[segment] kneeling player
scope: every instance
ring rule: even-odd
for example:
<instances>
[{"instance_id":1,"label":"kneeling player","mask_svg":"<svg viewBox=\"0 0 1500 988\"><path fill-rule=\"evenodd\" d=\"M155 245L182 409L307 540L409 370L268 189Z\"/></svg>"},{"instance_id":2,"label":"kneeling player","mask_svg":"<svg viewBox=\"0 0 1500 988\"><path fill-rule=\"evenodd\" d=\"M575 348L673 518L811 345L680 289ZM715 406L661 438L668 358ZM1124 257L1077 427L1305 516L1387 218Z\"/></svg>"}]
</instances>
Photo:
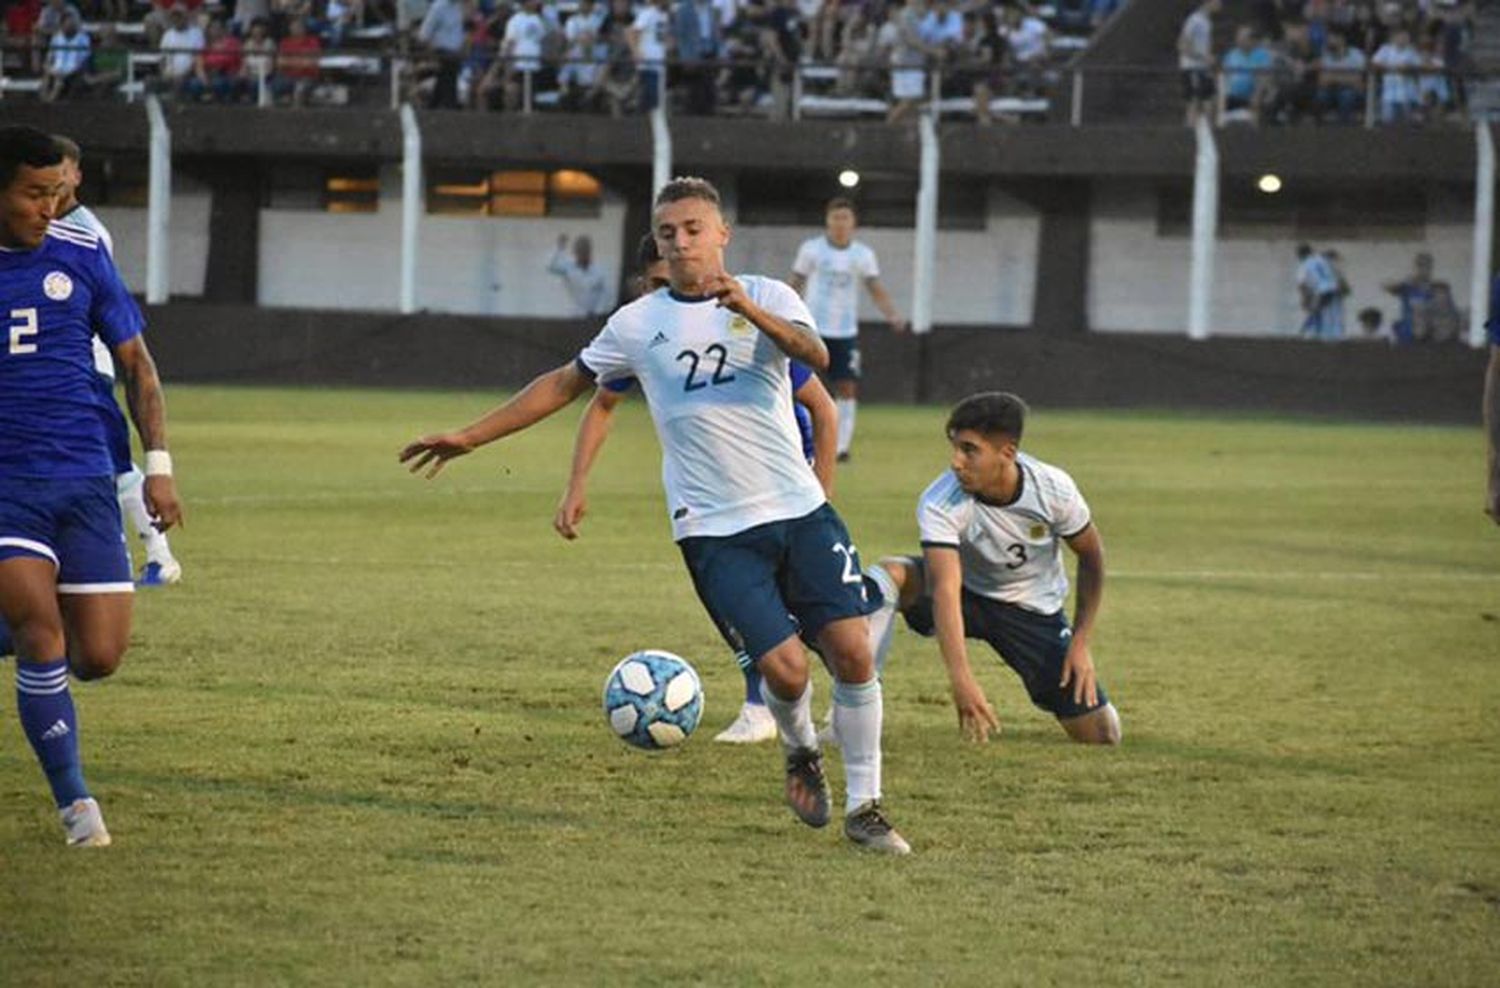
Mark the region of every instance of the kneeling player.
<instances>
[{"instance_id":1,"label":"kneeling player","mask_svg":"<svg viewBox=\"0 0 1500 988\"><path fill-rule=\"evenodd\" d=\"M1068 473L1019 452L1027 406L1016 395L994 392L974 395L956 405L945 428L953 451L950 471L933 482L921 496L917 510L923 556L886 558L880 562L893 585L886 588L914 632L937 639L950 679L961 730L970 740L983 741L1000 726L970 666L965 638L985 640L1021 678L1034 704L1056 716L1069 737L1083 743L1117 744L1121 738L1120 718L1097 681L1089 645L1101 601L1104 576L1104 548L1085 501ZM1079 557L1077 603L1072 628L1063 612L1069 585L1060 555L1063 542Z\"/></svg>"}]
</instances>

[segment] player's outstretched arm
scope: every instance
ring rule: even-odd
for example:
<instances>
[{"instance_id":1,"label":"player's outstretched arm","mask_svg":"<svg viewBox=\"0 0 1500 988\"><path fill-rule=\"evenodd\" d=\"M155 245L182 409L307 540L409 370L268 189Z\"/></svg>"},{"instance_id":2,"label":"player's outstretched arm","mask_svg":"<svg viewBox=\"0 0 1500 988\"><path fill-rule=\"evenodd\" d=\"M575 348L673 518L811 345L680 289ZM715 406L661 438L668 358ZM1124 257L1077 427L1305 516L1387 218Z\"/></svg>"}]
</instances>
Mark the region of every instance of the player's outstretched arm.
<instances>
[{"instance_id":1,"label":"player's outstretched arm","mask_svg":"<svg viewBox=\"0 0 1500 988\"><path fill-rule=\"evenodd\" d=\"M565 491L554 517L554 529L565 539L572 540L578 538L581 522L587 510L587 480L593 464L612 427L614 411L624 396L600 387L587 406L579 424L575 440L571 470Z\"/></svg>"},{"instance_id":2,"label":"player's outstretched arm","mask_svg":"<svg viewBox=\"0 0 1500 988\"><path fill-rule=\"evenodd\" d=\"M1091 524L1066 542L1078 557L1076 601L1072 636L1063 666L1060 686L1064 688L1071 686L1074 702L1093 707L1097 702L1096 672L1092 660L1090 642L1102 600L1105 568L1103 543L1096 526Z\"/></svg>"},{"instance_id":3,"label":"player's outstretched arm","mask_svg":"<svg viewBox=\"0 0 1500 988\"><path fill-rule=\"evenodd\" d=\"M705 293L716 297L719 305L745 317L767 336L789 357L817 371L826 371L829 363L827 348L816 332L810 327L795 323L771 313L751 300L740 281L722 272L704 279L703 288Z\"/></svg>"},{"instance_id":4,"label":"player's outstretched arm","mask_svg":"<svg viewBox=\"0 0 1500 988\"><path fill-rule=\"evenodd\" d=\"M157 368L143 338L136 336L113 348L113 355L118 373L124 382L128 409L146 454L146 477L143 493L144 502L158 529L164 531L184 521L184 514L175 486L167 444L164 397Z\"/></svg>"},{"instance_id":5,"label":"player's outstretched arm","mask_svg":"<svg viewBox=\"0 0 1500 988\"><path fill-rule=\"evenodd\" d=\"M593 383L572 361L536 378L510 400L460 430L423 436L405 446L399 453L399 462L410 464L410 472L417 473L427 468L426 478L436 477L449 460L466 454L483 445L522 430L558 411L591 387Z\"/></svg>"},{"instance_id":6,"label":"player's outstretched arm","mask_svg":"<svg viewBox=\"0 0 1500 988\"><path fill-rule=\"evenodd\" d=\"M1485 383L1483 409L1487 447L1488 476L1486 512L1496 523L1500 525L1500 346L1491 345ZM1500 311L1494 317L1500 320Z\"/></svg>"},{"instance_id":7,"label":"player's outstretched arm","mask_svg":"<svg viewBox=\"0 0 1500 988\"><path fill-rule=\"evenodd\" d=\"M997 716L973 674L968 658L961 604L962 580L961 564L957 549L939 546L924 547L924 558L932 593L934 624L941 654L948 672L960 729L966 739L984 743L992 732L998 733L1000 727Z\"/></svg>"},{"instance_id":8,"label":"player's outstretched arm","mask_svg":"<svg viewBox=\"0 0 1500 988\"><path fill-rule=\"evenodd\" d=\"M811 419L814 451L813 466L814 472L828 499L832 500L834 493L834 479L837 449L837 407L821 380L815 376L809 376L807 380L794 394L794 398L807 409Z\"/></svg>"},{"instance_id":9,"label":"player's outstretched arm","mask_svg":"<svg viewBox=\"0 0 1500 988\"><path fill-rule=\"evenodd\" d=\"M900 333L908 330L908 324L901 316L889 294L877 277L866 278L866 287L875 303L887 320L893 331Z\"/></svg>"}]
</instances>

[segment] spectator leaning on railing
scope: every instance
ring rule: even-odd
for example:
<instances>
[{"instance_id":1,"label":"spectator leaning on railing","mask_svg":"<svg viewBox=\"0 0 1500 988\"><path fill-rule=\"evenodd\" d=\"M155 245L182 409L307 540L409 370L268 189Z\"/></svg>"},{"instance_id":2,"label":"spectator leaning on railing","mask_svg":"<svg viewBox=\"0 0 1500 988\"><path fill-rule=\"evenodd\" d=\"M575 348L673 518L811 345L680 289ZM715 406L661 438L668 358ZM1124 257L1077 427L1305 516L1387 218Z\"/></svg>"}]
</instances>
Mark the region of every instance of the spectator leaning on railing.
<instances>
[{"instance_id":1,"label":"spectator leaning on railing","mask_svg":"<svg viewBox=\"0 0 1500 988\"><path fill-rule=\"evenodd\" d=\"M434 0L422 21L416 37L437 59L437 72L430 105L433 108L459 109L457 85L465 39L464 17L466 8L462 0Z\"/></svg>"},{"instance_id":2,"label":"spectator leaning on railing","mask_svg":"<svg viewBox=\"0 0 1500 988\"><path fill-rule=\"evenodd\" d=\"M178 4L168 11L168 28L161 34L159 46L162 55L159 74L156 85L159 90L175 94L180 92L195 72L198 57L205 45L205 37L201 28L190 19L187 7Z\"/></svg>"},{"instance_id":3,"label":"spectator leaning on railing","mask_svg":"<svg viewBox=\"0 0 1500 988\"><path fill-rule=\"evenodd\" d=\"M638 100L640 109L644 112L652 111L658 106L665 81L666 61L670 53L671 38L669 0L649 0L637 11L627 34L637 64L639 87Z\"/></svg>"},{"instance_id":4,"label":"spectator leaning on railing","mask_svg":"<svg viewBox=\"0 0 1500 988\"><path fill-rule=\"evenodd\" d=\"M1191 128L1201 119L1213 117L1213 102L1216 92L1213 77L1215 63L1212 48L1213 29L1212 18L1222 10L1222 0L1206 0L1185 19L1178 38L1177 47L1186 103L1185 122Z\"/></svg>"},{"instance_id":5,"label":"spectator leaning on railing","mask_svg":"<svg viewBox=\"0 0 1500 988\"><path fill-rule=\"evenodd\" d=\"M1336 30L1328 34L1324 50L1318 61L1318 84L1317 103L1320 121L1331 113L1341 123L1353 123L1359 121L1365 100L1365 73L1367 62L1365 54L1359 49L1350 47L1344 34Z\"/></svg>"}]
</instances>

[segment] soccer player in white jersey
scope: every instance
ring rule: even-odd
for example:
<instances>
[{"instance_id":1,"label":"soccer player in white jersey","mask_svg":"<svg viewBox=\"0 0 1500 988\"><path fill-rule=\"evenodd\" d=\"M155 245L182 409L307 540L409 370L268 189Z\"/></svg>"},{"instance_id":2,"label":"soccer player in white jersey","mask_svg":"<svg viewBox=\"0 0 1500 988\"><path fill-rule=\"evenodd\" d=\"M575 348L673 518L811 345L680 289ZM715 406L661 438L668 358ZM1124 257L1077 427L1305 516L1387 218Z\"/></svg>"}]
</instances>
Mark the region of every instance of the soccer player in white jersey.
<instances>
[{"instance_id":1,"label":"soccer player in white jersey","mask_svg":"<svg viewBox=\"0 0 1500 988\"><path fill-rule=\"evenodd\" d=\"M52 790L69 846L98 847L112 842L99 808L83 778L78 721L69 679L101 679L115 672L128 645L134 589L92 358L91 340L103 336L125 381L132 415L146 451L146 500L164 529L182 520L167 448L164 401L155 365L141 335L145 323L99 239L52 222L64 183L60 151L51 136L32 127L0 127L0 308L10 327L0 343L0 544L0 618L14 637L18 718Z\"/></svg>"},{"instance_id":2,"label":"soccer player in white jersey","mask_svg":"<svg viewBox=\"0 0 1500 988\"><path fill-rule=\"evenodd\" d=\"M1117 745L1121 735L1119 715L1098 683L1090 649L1104 585L1104 546L1087 504L1069 474L1018 451L1028 408L1013 394L993 392L974 395L956 405L945 429L952 448L951 470L934 481L920 497L917 513L923 556L884 558L880 566L890 578L882 590L897 601L910 628L923 636L936 636L949 677L961 731L967 738L982 742L999 729L998 720L970 666L965 639L985 640L1019 674L1034 705L1053 714L1073 741ZM1078 558L1077 599L1072 627L1063 612L1069 586L1060 551L1064 543ZM890 628L877 626L883 656ZM890 615L882 612L874 621L889 621Z\"/></svg>"},{"instance_id":3,"label":"soccer player in white jersey","mask_svg":"<svg viewBox=\"0 0 1500 988\"><path fill-rule=\"evenodd\" d=\"M790 285L803 295L829 352L828 376L834 392L839 421L837 456L840 461L849 459L857 409L857 383L861 375L858 329L859 286L862 282L894 331L903 332L907 327L879 279L878 259L871 248L854 238L857 222L854 202L843 197L831 199L825 210L825 234L801 243L794 261Z\"/></svg>"},{"instance_id":4,"label":"soccer player in white jersey","mask_svg":"<svg viewBox=\"0 0 1500 988\"><path fill-rule=\"evenodd\" d=\"M144 474L131 459L128 425L114 398L115 366L107 346L96 336L93 342L94 361L103 400L101 406L117 471L116 486L122 513L141 541L145 552L145 561L135 581L144 586L162 586L180 582L182 567L171 551L167 535L158 529L144 501ZM77 199L77 190L82 181L81 162L82 151L77 143L65 137L55 136L63 156L64 190L58 204L55 222L97 236L113 259L113 242L110 233L96 215Z\"/></svg>"},{"instance_id":5,"label":"soccer player in white jersey","mask_svg":"<svg viewBox=\"0 0 1500 988\"><path fill-rule=\"evenodd\" d=\"M578 425L569 480L554 517L554 528L564 539L576 539L587 508L587 480L593 464L613 424L613 412L637 382L628 376L598 387ZM791 362L794 406L802 449L827 497L832 498L837 414L831 397L817 377L800 363ZM745 682L745 698L735 719L713 739L718 743L751 744L774 740L778 736L775 721L764 700L761 675L745 653L726 635ZM636 296L670 288L670 268L657 249L654 233L644 235L637 249L638 277Z\"/></svg>"},{"instance_id":6,"label":"soccer player in white jersey","mask_svg":"<svg viewBox=\"0 0 1500 988\"><path fill-rule=\"evenodd\" d=\"M898 855L911 849L886 819L881 806L882 697L868 636L867 615L879 605L866 591L856 548L802 454L793 417L788 359L823 369L829 357L804 304L788 286L771 278L727 275L722 258L730 237L714 186L699 178L678 178L664 185L653 206L653 228L670 270L671 288L642 297L618 310L577 359L535 379L515 397L461 430L423 436L402 449L399 459L432 478L453 458L532 425L601 383L634 376L644 392L663 450L663 480L675 538L709 615L752 657L765 680L764 696L784 742L787 802L802 822L818 828L830 822L830 797L811 711L809 663L799 634L815 642L834 677L835 724L843 747L846 781L844 834L860 847Z\"/></svg>"}]
</instances>

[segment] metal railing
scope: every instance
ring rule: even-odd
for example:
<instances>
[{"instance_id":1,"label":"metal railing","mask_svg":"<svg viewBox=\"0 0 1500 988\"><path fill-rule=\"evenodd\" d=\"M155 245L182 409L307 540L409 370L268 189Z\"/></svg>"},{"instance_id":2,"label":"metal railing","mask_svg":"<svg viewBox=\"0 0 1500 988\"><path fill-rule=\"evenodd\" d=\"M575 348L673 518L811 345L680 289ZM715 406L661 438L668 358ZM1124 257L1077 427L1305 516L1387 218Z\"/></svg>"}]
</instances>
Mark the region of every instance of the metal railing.
<instances>
[{"instance_id":1,"label":"metal railing","mask_svg":"<svg viewBox=\"0 0 1500 988\"><path fill-rule=\"evenodd\" d=\"M495 89L512 89L510 112L643 112L638 85L648 72L658 87L655 103L673 113L673 101L707 72L716 95L753 93L753 102L716 100L717 113L799 120L816 118L885 119L899 103L909 103L938 119L976 119L1078 126L1180 121L1187 103L1180 91L1181 69L1161 66L1042 66L1015 72L983 65L889 66L802 62L791 66L766 57L687 62L678 60L631 63L593 59L551 59L537 69L537 59L504 59L497 56L465 58L458 74L466 106L477 107ZM1216 69L1209 118L1216 127L1245 123L1276 124L1265 112L1273 108L1323 123L1356 123L1369 128L1397 122L1465 122L1500 118L1500 72L1336 70L1341 78L1359 73L1359 91L1343 83L1335 105L1313 77L1291 77L1283 70L1240 70ZM287 56L241 54L257 70L238 76L235 88L258 107L269 107L296 88L300 99L323 105L417 105L438 74L439 58L431 53L354 47ZM183 89L182 79L162 80L160 68L168 56L193 52L105 49L124 58L123 77L98 96L135 102L149 89L168 95ZM1451 99L1439 108L1418 97L1407 114L1381 95L1389 77L1409 77L1415 94L1447 87ZM614 79L623 94L610 109L598 83L585 93L555 84L564 66L586 66L585 76ZM40 76L9 74L0 58L0 96L39 92ZM900 72L921 74L921 98L904 100L892 97L892 77ZM292 77L276 71L277 62L317 59L317 74ZM1245 75L1254 79L1250 106L1231 105L1231 82L1241 91ZM502 80L480 96L480 86L494 74ZM1265 95L1296 90L1294 100ZM211 96L211 85L198 88Z\"/></svg>"}]
</instances>

